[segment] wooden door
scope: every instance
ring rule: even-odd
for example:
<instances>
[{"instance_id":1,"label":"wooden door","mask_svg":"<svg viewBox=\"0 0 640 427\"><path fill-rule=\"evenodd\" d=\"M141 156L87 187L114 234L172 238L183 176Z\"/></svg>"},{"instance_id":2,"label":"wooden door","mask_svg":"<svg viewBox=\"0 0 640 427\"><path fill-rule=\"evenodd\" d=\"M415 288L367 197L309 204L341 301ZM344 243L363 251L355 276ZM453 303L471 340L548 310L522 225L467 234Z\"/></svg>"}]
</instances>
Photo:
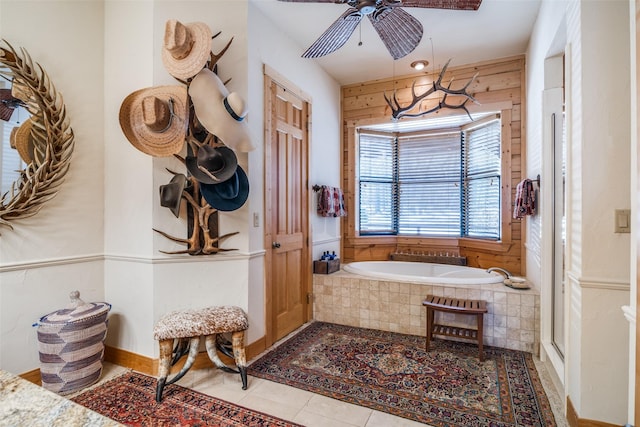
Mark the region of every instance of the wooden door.
<instances>
[{"instance_id":1,"label":"wooden door","mask_svg":"<svg viewBox=\"0 0 640 427\"><path fill-rule=\"evenodd\" d=\"M287 83L283 84L282 78L265 69L265 200L266 296L266 342L267 346L290 333L310 319L311 263L309 247L308 222L309 211L308 186L308 156L310 104L300 91Z\"/></svg>"}]
</instances>

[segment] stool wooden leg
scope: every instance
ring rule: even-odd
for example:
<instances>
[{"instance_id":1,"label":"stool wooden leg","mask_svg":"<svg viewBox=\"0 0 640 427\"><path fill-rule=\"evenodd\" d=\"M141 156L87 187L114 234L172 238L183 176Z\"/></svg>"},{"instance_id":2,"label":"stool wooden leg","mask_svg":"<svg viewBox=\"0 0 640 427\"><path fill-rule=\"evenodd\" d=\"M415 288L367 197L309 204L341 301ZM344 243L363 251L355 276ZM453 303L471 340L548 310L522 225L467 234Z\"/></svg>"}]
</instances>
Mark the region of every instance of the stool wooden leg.
<instances>
[{"instance_id":1,"label":"stool wooden leg","mask_svg":"<svg viewBox=\"0 0 640 427\"><path fill-rule=\"evenodd\" d=\"M479 354L479 360L482 361L484 360L483 353L483 314L481 314L483 313L477 314L477 323Z\"/></svg>"},{"instance_id":2,"label":"stool wooden leg","mask_svg":"<svg viewBox=\"0 0 640 427\"><path fill-rule=\"evenodd\" d=\"M162 400L162 396L163 390L170 368L172 358L173 344L173 339L167 339L165 340L160 340L159 343L160 354L159 361L159 365L158 380L156 392L156 401L159 402Z\"/></svg>"},{"instance_id":3,"label":"stool wooden leg","mask_svg":"<svg viewBox=\"0 0 640 427\"><path fill-rule=\"evenodd\" d=\"M244 331L237 331L232 333L232 343L233 353L236 365L240 372L242 383L242 389L245 390L247 389L246 357L244 343Z\"/></svg>"},{"instance_id":4,"label":"stool wooden leg","mask_svg":"<svg viewBox=\"0 0 640 427\"><path fill-rule=\"evenodd\" d=\"M427 307L426 330L426 345L425 347L427 352L429 351L430 343L432 335L434 318L434 310L433 310L429 307Z\"/></svg>"}]
</instances>

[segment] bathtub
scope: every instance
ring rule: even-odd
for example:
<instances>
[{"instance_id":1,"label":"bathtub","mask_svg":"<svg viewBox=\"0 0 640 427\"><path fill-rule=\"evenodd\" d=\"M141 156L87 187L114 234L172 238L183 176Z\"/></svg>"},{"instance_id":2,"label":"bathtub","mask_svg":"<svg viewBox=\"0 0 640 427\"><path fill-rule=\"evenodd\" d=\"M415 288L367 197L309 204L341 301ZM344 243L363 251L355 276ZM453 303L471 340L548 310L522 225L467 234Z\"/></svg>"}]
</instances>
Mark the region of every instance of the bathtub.
<instances>
[{"instance_id":1,"label":"bathtub","mask_svg":"<svg viewBox=\"0 0 640 427\"><path fill-rule=\"evenodd\" d=\"M504 280L504 276L496 272L488 273L483 269L471 267L430 263L397 261L364 261L362 262L354 262L344 265L343 269L348 272L367 277L399 281L405 281L432 284L474 285L500 283Z\"/></svg>"}]
</instances>

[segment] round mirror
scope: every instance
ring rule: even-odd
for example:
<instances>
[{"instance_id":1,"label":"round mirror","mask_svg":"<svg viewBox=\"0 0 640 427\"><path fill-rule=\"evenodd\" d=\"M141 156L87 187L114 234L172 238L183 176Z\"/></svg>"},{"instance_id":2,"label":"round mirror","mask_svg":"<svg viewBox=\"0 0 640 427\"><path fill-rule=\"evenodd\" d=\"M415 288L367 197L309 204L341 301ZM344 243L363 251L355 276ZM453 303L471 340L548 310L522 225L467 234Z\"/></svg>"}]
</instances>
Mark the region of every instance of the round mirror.
<instances>
[{"instance_id":1,"label":"round mirror","mask_svg":"<svg viewBox=\"0 0 640 427\"><path fill-rule=\"evenodd\" d=\"M43 67L32 60L27 51L23 47L18 52L5 40L0 40L0 75L6 84L0 90L0 115L3 128L2 153L16 150L19 157L15 179L6 188L0 196L0 226L13 228L10 221L35 215L46 201L54 197L68 170L74 146L74 136L68 120L62 96L56 89ZM14 127L11 123L14 114L21 115L15 122L19 122L19 126ZM15 170L1 171L3 176L9 176ZM1 168L5 168L4 160Z\"/></svg>"}]
</instances>

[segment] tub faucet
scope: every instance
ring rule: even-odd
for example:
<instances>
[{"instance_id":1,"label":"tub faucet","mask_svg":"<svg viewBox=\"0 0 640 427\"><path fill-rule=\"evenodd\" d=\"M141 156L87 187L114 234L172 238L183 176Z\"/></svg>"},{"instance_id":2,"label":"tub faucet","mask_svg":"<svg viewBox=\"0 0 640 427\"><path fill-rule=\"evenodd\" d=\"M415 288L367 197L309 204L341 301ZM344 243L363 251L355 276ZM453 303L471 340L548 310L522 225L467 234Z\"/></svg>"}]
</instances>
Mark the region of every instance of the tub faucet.
<instances>
[{"instance_id":1,"label":"tub faucet","mask_svg":"<svg viewBox=\"0 0 640 427\"><path fill-rule=\"evenodd\" d=\"M496 271L505 275L505 278L508 279L510 278L512 274L508 271L505 269L498 267L491 267L486 270L488 274L489 273L492 273L490 272Z\"/></svg>"}]
</instances>

